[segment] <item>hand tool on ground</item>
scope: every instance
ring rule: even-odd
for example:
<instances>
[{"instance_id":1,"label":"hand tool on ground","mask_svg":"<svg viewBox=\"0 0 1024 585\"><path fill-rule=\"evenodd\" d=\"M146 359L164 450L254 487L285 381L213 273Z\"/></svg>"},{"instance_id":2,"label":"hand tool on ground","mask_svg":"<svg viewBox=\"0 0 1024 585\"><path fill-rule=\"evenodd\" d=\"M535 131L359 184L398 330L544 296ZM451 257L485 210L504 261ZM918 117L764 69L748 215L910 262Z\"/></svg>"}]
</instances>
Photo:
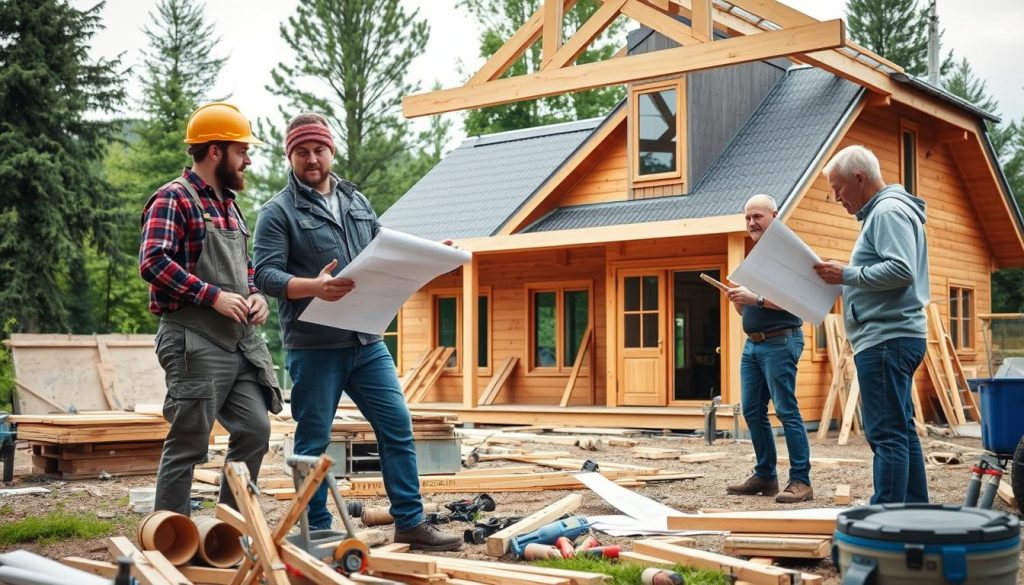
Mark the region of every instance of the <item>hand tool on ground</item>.
<instances>
[{"instance_id":1,"label":"hand tool on ground","mask_svg":"<svg viewBox=\"0 0 1024 585\"><path fill-rule=\"evenodd\" d=\"M0 460L3 464L2 482L11 482L13 478L15 450L16 430L15 425L9 421L9 414L0 410Z\"/></svg>"},{"instance_id":2,"label":"hand tool on ground","mask_svg":"<svg viewBox=\"0 0 1024 585\"><path fill-rule=\"evenodd\" d=\"M512 551L518 556L522 556L526 545L533 543L552 544L560 537L565 537L573 540L590 529L589 521L583 516L573 516L566 519L556 521L540 527L533 531L513 537L510 543Z\"/></svg>"},{"instance_id":3,"label":"hand tool on ground","mask_svg":"<svg viewBox=\"0 0 1024 585\"><path fill-rule=\"evenodd\" d=\"M564 536L561 537L557 538L554 545L559 551L563 558L571 558L575 557L574 541Z\"/></svg>"},{"instance_id":4,"label":"hand tool on ground","mask_svg":"<svg viewBox=\"0 0 1024 585\"><path fill-rule=\"evenodd\" d=\"M536 543L526 545L522 556L524 560L531 561L553 558L559 559L563 558L561 552L554 546Z\"/></svg>"},{"instance_id":5,"label":"hand tool on ground","mask_svg":"<svg viewBox=\"0 0 1024 585\"><path fill-rule=\"evenodd\" d=\"M577 556L601 557L608 558L618 558L621 549L619 545L605 545L603 546L594 547L575 552Z\"/></svg>"},{"instance_id":6,"label":"hand tool on ground","mask_svg":"<svg viewBox=\"0 0 1024 585\"><path fill-rule=\"evenodd\" d=\"M599 465L595 460L587 459L583 464L580 471L587 472L598 472L600 468L599 469Z\"/></svg>"},{"instance_id":7,"label":"hand tool on ground","mask_svg":"<svg viewBox=\"0 0 1024 585\"><path fill-rule=\"evenodd\" d=\"M352 514L360 517L364 525L368 527L395 523L388 507L376 507L362 509L360 515ZM424 514L435 514L440 508L440 504L425 502L423 505Z\"/></svg>"},{"instance_id":8,"label":"hand tool on ground","mask_svg":"<svg viewBox=\"0 0 1024 585\"><path fill-rule=\"evenodd\" d=\"M467 544L482 544L486 542L486 538L497 532L522 520L522 517L515 516L502 518L496 517L490 517L483 521L476 522L475 527L464 531L464 539Z\"/></svg>"},{"instance_id":9,"label":"hand tool on ground","mask_svg":"<svg viewBox=\"0 0 1024 585\"><path fill-rule=\"evenodd\" d=\"M369 558L369 551L367 546L357 538L348 512L349 508L341 495L334 477L332 473L325 473L320 483L325 480L341 517L346 532L330 530L310 530L307 513L302 513L299 517L300 532L296 535L288 536L287 540L319 559L329 561L335 569L346 575L360 572L365 569ZM292 469L297 494L305 479L318 464L320 458L300 455L291 455L285 460Z\"/></svg>"},{"instance_id":10,"label":"hand tool on ground","mask_svg":"<svg viewBox=\"0 0 1024 585\"><path fill-rule=\"evenodd\" d=\"M652 567L644 570L641 576L642 585L684 585L685 581L682 575L673 571Z\"/></svg>"},{"instance_id":11,"label":"hand tool on ground","mask_svg":"<svg viewBox=\"0 0 1024 585\"><path fill-rule=\"evenodd\" d=\"M428 514L426 520L432 524L444 524L456 521L474 522L480 511L492 511L496 509L496 504L492 497L487 494L480 494L471 500L467 499L455 501L444 505L450 512L443 515L435 513Z\"/></svg>"}]
</instances>

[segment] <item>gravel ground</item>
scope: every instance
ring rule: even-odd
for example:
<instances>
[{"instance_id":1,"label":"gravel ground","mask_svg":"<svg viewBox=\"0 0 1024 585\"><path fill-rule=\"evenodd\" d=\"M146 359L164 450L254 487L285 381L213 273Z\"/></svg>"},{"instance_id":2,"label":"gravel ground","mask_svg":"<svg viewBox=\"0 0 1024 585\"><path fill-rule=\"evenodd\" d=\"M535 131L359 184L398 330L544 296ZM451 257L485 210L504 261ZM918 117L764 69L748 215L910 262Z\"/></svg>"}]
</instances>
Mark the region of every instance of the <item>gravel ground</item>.
<instances>
[{"instance_id":1,"label":"gravel ground","mask_svg":"<svg viewBox=\"0 0 1024 585\"><path fill-rule=\"evenodd\" d=\"M538 451L563 450L572 452L572 457L656 467L666 471L704 474L700 479L647 484L635 491L683 512L722 508L733 510L770 510L832 506L836 484L849 484L856 505L865 503L872 491L871 452L861 436L852 436L847 446L836 446L834 432L825 445L812 444L812 457L862 458L863 464L812 468L812 481L816 496L813 501L795 505L776 504L773 498L725 495L725 485L740 482L750 474L753 465L748 457L753 451L749 442L718 441L710 447L695 439L672 436L642 437L640 445L696 452L727 452L730 457L706 463L688 464L673 460L646 460L634 458L632 448L606 446L597 451L537 443L524 443L520 448ZM154 485L154 476L116 477L110 480L57 481L30 475L30 452L25 445L18 445L14 482L3 487L43 486L51 490L49 494L0 497L0 521L7 523L61 509L67 512L93 515L114 522L115 533L133 537L141 515L127 511L128 488ZM933 503L962 503L969 472L969 462L958 465L928 466L930 498ZM72 555L109 561L105 538L65 540L0 547L0 551L24 548L54 559ZM546 491L491 494L498 503L492 516L525 516L562 497L568 491ZM580 490L584 502L578 513L586 515L619 513L589 490ZM795 565L804 571L823 575L826 584L839 584L839 576L830 560ZM263 495L259 500L269 522L275 523L288 504ZM264 461L263 475L281 475L282 456L273 450ZM490 560L484 553L484 545L467 545L459 553L442 553L467 558ZM722 536L697 537L700 548L721 553ZM445 503L477 494L425 494L425 501ZM598 535L603 544L629 545L631 539ZM943 439L980 450L980 439ZM365 506L383 506L388 502L383 498L362 499ZM457 523L442 528L461 532L470 525ZM480 467L500 467L509 463L499 462L480 463ZM1017 514L997 498L996 508ZM785 441L780 436L777 440L780 453L785 453ZM782 480L786 479L787 467L784 463L779 469ZM391 537L391 527L383 526L387 536ZM932 439L924 439L926 453ZM200 510L199 515L212 514L212 510ZM1024 579L1018 576L1017 584L1024 584Z\"/></svg>"}]
</instances>

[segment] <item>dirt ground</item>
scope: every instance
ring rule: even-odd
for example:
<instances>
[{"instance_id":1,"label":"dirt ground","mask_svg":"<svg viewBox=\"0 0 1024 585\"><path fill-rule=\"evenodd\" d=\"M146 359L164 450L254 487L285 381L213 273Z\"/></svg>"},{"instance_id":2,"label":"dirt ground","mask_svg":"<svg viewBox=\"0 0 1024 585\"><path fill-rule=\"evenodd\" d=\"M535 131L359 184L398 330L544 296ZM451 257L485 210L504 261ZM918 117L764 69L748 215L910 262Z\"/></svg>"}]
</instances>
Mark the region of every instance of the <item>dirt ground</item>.
<instances>
[{"instance_id":1,"label":"dirt ground","mask_svg":"<svg viewBox=\"0 0 1024 585\"><path fill-rule=\"evenodd\" d=\"M812 457L862 458L864 464L812 468L812 481L816 496L813 501L791 506L776 504L773 498L729 496L725 494L725 485L745 480L754 466L748 457L753 451L750 443L719 439L710 447L699 440L675 436L643 436L639 445L683 450L687 452L719 451L729 453L730 457L706 463L688 464L673 460L646 460L633 458L632 448L606 446L597 451L535 443L523 443L523 449L540 451L569 450L573 457L657 467L669 471L705 474L700 479L649 484L636 491L685 513L712 508L736 510L773 510L797 507L831 507L837 483L850 485L855 505L866 503L872 491L871 452L863 438L855 435L846 446L837 446L834 432L825 445L812 444ZM115 532L133 538L141 515L128 512L128 488L154 485L155 476L116 477L109 480L58 481L30 475L30 456L26 445L18 445L14 482L1 487L43 486L51 491L46 495L0 496L0 522L7 523L61 509L70 513L93 514L114 523ZM962 504L969 473L969 462L957 465L928 465L930 498L933 503ZM53 558L72 556L109 560L104 537L0 547L0 551L22 548ZM494 516L524 516L564 496L567 491L539 491L514 493L491 493L498 504ZM589 490L581 490L584 504L578 513L586 515L619 513ZM830 560L797 565L802 571L823 575L826 584L839 584L839 576ZM260 501L266 516L273 525L288 504L262 495ZM281 475L282 455L273 450L265 460L262 475ZM476 559L493 560L484 554L484 545L466 545L462 551L450 555ZM477 494L425 494L424 500L443 504ZM944 440L977 449L981 449L980 440L961 438L923 439L926 454L931 440ZM699 547L721 553L722 536L698 537ZM597 534L602 543L629 546L630 538L615 538ZM363 499L364 506L386 506L385 498ZM465 523L455 523L441 528L461 532L470 526ZM995 506L1001 510L1017 514L998 498ZM508 463L498 461L481 463L480 467L499 467ZM783 481L788 475L787 465L781 464L778 473ZM780 436L777 441L780 453L785 454L785 442ZM195 514L210 515L213 510L205 509ZM1017 584L1024 584L1024 578L1018 577ZM464 439L470 445L475 439ZM390 527L384 528L391 537Z\"/></svg>"}]
</instances>

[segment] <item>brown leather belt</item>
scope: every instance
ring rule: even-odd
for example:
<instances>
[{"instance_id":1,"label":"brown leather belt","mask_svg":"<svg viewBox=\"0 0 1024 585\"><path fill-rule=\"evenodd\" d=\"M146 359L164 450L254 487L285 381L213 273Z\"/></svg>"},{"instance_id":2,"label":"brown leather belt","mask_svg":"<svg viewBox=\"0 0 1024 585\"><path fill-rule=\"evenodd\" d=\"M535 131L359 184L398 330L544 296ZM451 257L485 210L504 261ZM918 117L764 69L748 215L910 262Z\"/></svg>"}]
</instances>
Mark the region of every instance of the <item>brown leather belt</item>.
<instances>
[{"instance_id":1,"label":"brown leather belt","mask_svg":"<svg viewBox=\"0 0 1024 585\"><path fill-rule=\"evenodd\" d=\"M748 338L755 343L760 343L765 341L770 338L781 336L786 336L794 334L800 329L798 328L785 328L766 332L756 332L748 334Z\"/></svg>"}]
</instances>

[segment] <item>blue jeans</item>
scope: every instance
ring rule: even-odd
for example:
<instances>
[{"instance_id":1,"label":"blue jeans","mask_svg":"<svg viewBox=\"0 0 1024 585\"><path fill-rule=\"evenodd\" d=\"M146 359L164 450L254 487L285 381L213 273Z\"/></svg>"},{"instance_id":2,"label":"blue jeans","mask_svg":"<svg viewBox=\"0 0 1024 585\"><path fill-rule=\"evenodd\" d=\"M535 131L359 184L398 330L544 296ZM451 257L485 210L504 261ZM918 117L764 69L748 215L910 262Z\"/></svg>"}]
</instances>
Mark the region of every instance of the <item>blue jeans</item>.
<instances>
[{"instance_id":1,"label":"blue jeans","mask_svg":"<svg viewBox=\"0 0 1024 585\"><path fill-rule=\"evenodd\" d=\"M329 444L333 418L343 392L347 393L372 427L377 438L379 458L385 487L397 530L404 531L415 527L424 521L411 419L390 354L382 340L363 346L328 349L292 349L287 353L287 367L294 384L291 396L292 414L297 423L294 450L295 454L317 456L325 452ZM308 518L311 527L322 528L331 526L332 516L326 506L327 486L324 482L309 503Z\"/></svg>"},{"instance_id":2,"label":"blue jeans","mask_svg":"<svg viewBox=\"0 0 1024 585\"><path fill-rule=\"evenodd\" d=\"M903 337L888 340L858 352L854 358L860 387L864 432L873 452L874 493L869 503L928 503L927 481L922 451L913 420L913 407L910 392L914 373L920 364L926 351L925 339Z\"/></svg>"},{"instance_id":3,"label":"blue jeans","mask_svg":"<svg viewBox=\"0 0 1024 585\"><path fill-rule=\"evenodd\" d=\"M755 343L748 339L745 344L741 360L742 410L752 441L756 458L755 475L763 479L776 479L777 455L774 436L768 416L768 401L773 401L776 415L782 424L790 460L790 481L797 480L810 485L810 450L806 428L803 422L796 397L796 380L797 366L804 344L802 330L792 335L772 337L760 343Z\"/></svg>"}]
</instances>

